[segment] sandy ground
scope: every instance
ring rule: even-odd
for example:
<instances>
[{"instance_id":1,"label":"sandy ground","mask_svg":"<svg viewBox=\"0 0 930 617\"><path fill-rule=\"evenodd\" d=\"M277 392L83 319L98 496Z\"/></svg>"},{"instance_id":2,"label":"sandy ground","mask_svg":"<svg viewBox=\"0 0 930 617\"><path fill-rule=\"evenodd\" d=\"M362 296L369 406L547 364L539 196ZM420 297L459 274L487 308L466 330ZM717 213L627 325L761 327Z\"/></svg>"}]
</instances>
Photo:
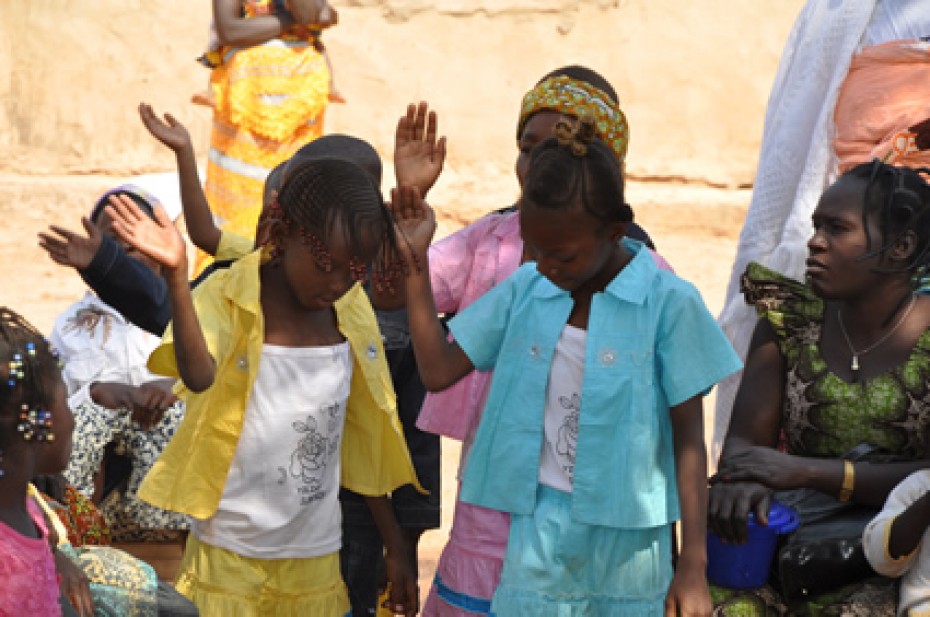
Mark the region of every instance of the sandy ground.
<instances>
[{"instance_id":1,"label":"sandy ground","mask_svg":"<svg viewBox=\"0 0 930 617\"><path fill-rule=\"evenodd\" d=\"M95 195L118 183L122 178L89 175L54 178L44 177L0 176L0 215L5 243L0 244L0 263L5 263L0 288L0 305L8 305L25 315L44 332L48 332L57 314L84 292L84 285L76 273L54 265L36 245L36 233L54 222L77 230L80 215L88 211ZM659 249L681 276L697 285L711 311L716 315L721 308L739 231L749 199L749 191L661 183L630 182L627 198L636 210L638 222L648 229ZM459 448L457 443L443 440L443 527L423 536L420 553L421 589L427 590L451 522ZM476 204L468 193L469 183L459 171L444 189L437 187L436 203L443 203L441 233L448 233L465 222L454 215L467 197L470 209ZM487 210L510 203L513 192L510 177L502 177L491 183L483 179L482 203L488 203ZM705 409L712 410L712 400L708 400Z\"/></svg>"}]
</instances>

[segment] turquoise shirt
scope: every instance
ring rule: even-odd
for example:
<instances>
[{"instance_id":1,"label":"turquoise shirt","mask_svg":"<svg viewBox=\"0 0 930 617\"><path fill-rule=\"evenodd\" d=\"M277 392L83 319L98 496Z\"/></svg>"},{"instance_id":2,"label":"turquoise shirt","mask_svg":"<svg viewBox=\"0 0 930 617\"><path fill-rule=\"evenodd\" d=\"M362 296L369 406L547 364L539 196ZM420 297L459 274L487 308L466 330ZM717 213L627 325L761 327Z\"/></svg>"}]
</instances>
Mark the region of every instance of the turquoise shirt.
<instances>
[{"instance_id":1,"label":"turquoise shirt","mask_svg":"<svg viewBox=\"0 0 930 617\"><path fill-rule=\"evenodd\" d=\"M680 517L676 482L670 408L710 389L716 382L742 368L740 360L692 285L659 268L640 242L624 239L624 246L635 256L605 289L593 297L589 317L572 498L572 515L578 522L622 528L645 528L668 524ZM468 503L525 516L534 510L543 435L543 416L547 384L556 343L574 306L571 296L538 273L535 263L527 263L449 322L456 340L478 370L494 370L490 393L464 475L461 498Z\"/></svg>"}]
</instances>

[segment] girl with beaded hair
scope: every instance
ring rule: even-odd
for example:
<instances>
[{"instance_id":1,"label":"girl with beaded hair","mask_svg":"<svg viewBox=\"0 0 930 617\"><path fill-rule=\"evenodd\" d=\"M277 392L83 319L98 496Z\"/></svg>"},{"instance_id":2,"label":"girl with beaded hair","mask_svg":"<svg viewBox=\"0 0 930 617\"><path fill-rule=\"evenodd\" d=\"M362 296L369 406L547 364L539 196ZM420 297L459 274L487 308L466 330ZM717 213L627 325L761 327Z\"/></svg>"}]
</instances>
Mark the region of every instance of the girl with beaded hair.
<instances>
[{"instance_id":1,"label":"girl with beaded hair","mask_svg":"<svg viewBox=\"0 0 930 617\"><path fill-rule=\"evenodd\" d=\"M36 474L61 473L67 464L70 452L73 420L66 401L66 391L55 356L42 335L22 317L6 307L0 307L0 456L0 588L0 615L60 615L59 590L53 557L49 543L47 523L37 503L27 495L29 482Z\"/></svg>"},{"instance_id":2,"label":"girl with beaded hair","mask_svg":"<svg viewBox=\"0 0 930 617\"><path fill-rule=\"evenodd\" d=\"M454 341L448 341L437 319L429 275L412 269L406 276L407 307L414 347L424 384L431 391L443 390L475 369L494 372L475 438L465 466L460 493L461 501L511 515L504 563L489 611L499 615L710 615L711 605L705 578L706 458L703 440L702 393L739 367L738 359L693 286L659 267L643 244L624 237L634 214L624 199L622 172L608 144L594 137L596 119L585 114L579 122L561 118L556 123L556 137L547 138L530 150L518 210L527 263L448 322ZM398 226L408 239L406 260L425 259L436 224L428 205L414 197L392 200ZM673 575L671 524L682 518L682 549Z\"/></svg>"},{"instance_id":3,"label":"girl with beaded hair","mask_svg":"<svg viewBox=\"0 0 930 617\"><path fill-rule=\"evenodd\" d=\"M374 263L374 280L382 283L397 262L393 222L370 175L355 164L333 157L302 162L289 172L271 208L265 246L212 274L192 293L188 284L185 243L159 207L153 222L128 199L113 199L109 208L118 235L160 264L171 295L173 321L148 363L152 371L181 378L180 396L188 403L186 419L139 489L142 498L158 506L190 515L194 521L176 586L206 614L343 616L350 604L339 571L340 526L338 492L341 485L365 496L386 546L385 567L390 586L389 609L411 616L417 611L416 583L406 543L385 495L404 484L419 485L405 444L375 314L359 280L367 276L365 264Z\"/></svg>"}]
</instances>

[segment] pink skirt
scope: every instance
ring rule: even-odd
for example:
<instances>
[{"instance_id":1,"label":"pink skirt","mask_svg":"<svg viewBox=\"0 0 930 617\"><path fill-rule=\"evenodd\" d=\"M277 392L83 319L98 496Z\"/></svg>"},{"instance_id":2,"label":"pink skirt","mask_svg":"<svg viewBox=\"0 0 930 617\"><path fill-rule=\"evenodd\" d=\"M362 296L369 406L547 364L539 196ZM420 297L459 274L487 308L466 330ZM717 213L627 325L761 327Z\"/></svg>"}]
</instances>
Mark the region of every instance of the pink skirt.
<instances>
[{"instance_id":1,"label":"pink skirt","mask_svg":"<svg viewBox=\"0 0 930 617\"><path fill-rule=\"evenodd\" d=\"M510 523L509 514L476 506L457 500L449 539L440 556L435 579L421 613L424 617L471 617L489 614L492 597L498 585L506 549Z\"/></svg>"}]
</instances>

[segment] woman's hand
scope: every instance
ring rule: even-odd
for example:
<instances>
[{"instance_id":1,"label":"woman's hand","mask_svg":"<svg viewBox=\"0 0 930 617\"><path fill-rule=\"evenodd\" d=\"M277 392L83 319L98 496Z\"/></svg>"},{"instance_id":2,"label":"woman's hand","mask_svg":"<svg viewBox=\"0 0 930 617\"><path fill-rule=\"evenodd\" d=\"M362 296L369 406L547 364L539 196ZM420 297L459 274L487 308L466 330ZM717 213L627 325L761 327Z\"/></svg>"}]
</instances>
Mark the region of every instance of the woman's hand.
<instances>
[{"instance_id":1,"label":"woman's hand","mask_svg":"<svg viewBox=\"0 0 930 617\"><path fill-rule=\"evenodd\" d=\"M81 222L87 234L86 237L72 231L53 225L49 227L51 233L43 232L39 233L39 244L54 262L60 265L72 267L79 270L87 269L102 244L102 235L99 229L86 217L82 217Z\"/></svg>"},{"instance_id":2,"label":"woman's hand","mask_svg":"<svg viewBox=\"0 0 930 617\"><path fill-rule=\"evenodd\" d=\"M666 596L665 607L665 617L708 617L712 614L713 606L708 587L705 572L707 563L697 564L690 564L680 560Z\"/></svg>"},{"instance_id":3,"label":"woman's hand","mask_svg":"<svg viewBox=\"0 0 930 617\"><path fill-rule=\"evenodd\" d=\"M59 584L62 595L67 599L80 617L95 617L95 606L91 594L88 578L80 568L58 549L53 551L56 570L60 578Z\"/></svg>"},{"instance_id":4,"label":"woman's hand","mask_svg":"<svg viewBox=\"0 0 930 617\"><path fill-rule=\"evenodd\" d=\"M419 192L415 187L407 186L401 186L390 191L392 201L389 207L393 214L400 248L405 258L410 258L411 254L418 259L425 255L434 235L437 226L434 211L419 197Z\"/></svg>"},{"instance_id":5,"label":"woman's hand","mask_svg":"<svg viewBox=\"0 0 930 617\"><path fill-rule=\"evenodd\" d=\"M709 480L712 484L719 481L728 482L757 482L775 490L785 490L802 487L804 480L804 467L801 458L790 455L765 446L751 446L738 452L724 457L721 461L717 473Z\"/></svg>"},{"instance_id":6,"label":"woman's hand","mask_svg":"<svg viewBox=\"0 0 930 617\"><path fill-rule=\"evenodd\" d=\"M437 116L435 111L429 111L427 102L423 101L418 105L410 104L405 115L399 119L395 135L394 162L396 183L400 186L411 186L416 187L421 198L425 198L428 192L436 182L442 170L446 154L446 137L437 140Z\"/></svg>"},{"instance_id":7,"label":"woman's hand","mask_svg":"<svg viewBox=\"0 0 930 617\"><path fill-rule=\"evenodd\" d=\"M170 114L166 113L163 120L157 116L150 105L141 102L139 106L139 115L144 125L152 135L162 143L176 152L193 148L189 134L186 128Z\"/></svg>"},{"instance_id":8,"label":"woman's hand","mask_svg":"<svg viewBox=\"0 0 930 617\"><path fill-rule=\"evenodd\" d=\"M754 482L717 482L710 487L708 511L708 528L724 541L740 544L746 543L748 532L748 516L751 511L758 521L764 524L768 523L767 515L771 501L772 491L761 484Z\"/></svg>"},{"instance_id":9,"label":"woman's hand","mask_svg":"<svg viewBox=\"0 0 930 617\"><path fill-rule=\"evenodd\" d=\"M113 221L114 232L125 242L157 262L172 274L181 273L186 281L187 273L186 244L161 205L155 205L155 221L147 215L126 195L110 195L106 211Z\"/></svg>"}]
</instances>

